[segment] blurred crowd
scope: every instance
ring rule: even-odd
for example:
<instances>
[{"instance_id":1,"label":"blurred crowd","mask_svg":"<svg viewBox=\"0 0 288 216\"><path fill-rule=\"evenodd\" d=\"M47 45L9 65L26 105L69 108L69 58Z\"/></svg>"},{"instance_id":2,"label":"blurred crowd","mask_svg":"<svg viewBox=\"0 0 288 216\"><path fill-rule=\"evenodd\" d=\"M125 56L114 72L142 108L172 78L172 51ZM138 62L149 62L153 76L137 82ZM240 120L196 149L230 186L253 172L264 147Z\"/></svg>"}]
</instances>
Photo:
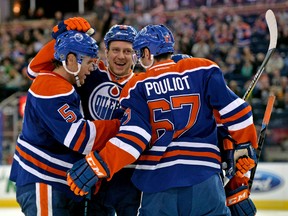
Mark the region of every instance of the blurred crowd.
<instances>
[{"instance_id":1,"label":"blurred crowd","mask_svg":"<svg viewBox=\"0 0 288 216\"><path fill-rule=\"evenodd\" d=\"M227 5L240 4L246 1L180 1L156 0L144 5L143 1L136 1L132 11L128 1L110 1L96 0L86 17L98 33L94 36L98 42L101 50L99 56L105 61L103 37L107 30L114 24L129 24L139 29L148 24L156 24L163 23L171 29L175 37L175 47L176 53L185 53L197 57L209 58L217 63L221 68L230 88L240 96L243 96L248 84L262 62L268 49L269 41L269 32L265 20L265 12L254 10L248 14L244 7L242 14ZM51 28L60 21L68 17L57 11L53 20L45 18L45 12L42 8L40 12L36 11L37 19L31 15L28 20L14 21L1 25L0 32L0 89L1 93L0 101L17 91L23 91L27 90L31 82L26 75L27 66L29 62L42 46L51 39ZM277 50L270 60L253 93L251 102L256 104L260 108L265 106L265 101L272 91L277 97L276 108L288 110L288 89L287 85L288 65L288 10L283 9L275 11L277 19L279 32ZM189 11L179 10L185 6L190 7L192 2L199 5L198 9ZM219 7L212 12L211 8L207 7L208 2L211 5L225 4L227 7ZM271 0L265 2L269 4L278 2ZM247 1L251 3L257 1Z\"/></svg>"}]
</instances>

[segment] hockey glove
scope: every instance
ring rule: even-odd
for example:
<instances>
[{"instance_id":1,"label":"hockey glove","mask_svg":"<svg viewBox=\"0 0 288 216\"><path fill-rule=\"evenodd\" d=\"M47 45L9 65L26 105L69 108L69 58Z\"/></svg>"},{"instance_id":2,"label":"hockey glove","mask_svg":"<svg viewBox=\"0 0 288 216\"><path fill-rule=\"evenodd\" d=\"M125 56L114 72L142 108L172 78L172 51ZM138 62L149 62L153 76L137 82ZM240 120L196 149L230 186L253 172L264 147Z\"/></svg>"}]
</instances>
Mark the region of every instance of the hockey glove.
<instances>
[{"instance_id":1,"label":"hockey glove","mask_svg":"<svg viewBox=\"0 0 288 216\"><path fill-rule=\"evenodd\" d=\"M244 144L240 144L236 145L235 149L227 150L222 153L225 155L224 158L223 168L225 171L224 185L235 175L242 177L250 170L255 166L257 161L256 156L255 150L251 145L250 143L246 143Z\"/></svg>"},{"instance_id":2,"label":"hockey glove","mask_svg":"<svg viewBox=\"0 0 288 216\"><path fill-rule=\"evenodd\" d=\"M99 178L105 178L109 177L110 173L108 168L104 161L101 159L97 152L90 152L86 157L76 162L72 167L67 173L67 179L68 185L73 192L77 195L83 196L84 195L88 194L88 193L93 186L98 182Z\"/></svg>"},{"instance_id":3,"label":"hockey glove","mask_svg":"<svg viewBox=\"0 0 288 216\"><path fill-rule=\"evenodd\" d=\"M239 177L244 177L245 174L252 169L256 165L255 160L252 159L246 156L243 156L237 160L236 167L236 171L235 175Z\"/></svg>"},{"instance_id":4,"label":"hockey glove","mask_svg":"<svg viewBox=\"0 0 288 216\"><path fill-rule=\"evenodd\" d=\"M81 32L85 32L91 36L95 33L95 30L92 28L91 27L87 20L81 17L72 17L74 18L69 18L63 21L62 21L57 25L53 27L52 37L55 39L61 34L69 30L75 30Z\"/></svg>"},{"instance_id":5,"label":"hockey glove","mask_svg":"<svg viewBox=\"0 0 288 216\"><path fill-rule=\"evenodd\" d=\"M248 189L248 178L245 177L241 178L234 176L229 183L225 188L226 194L226 201L228 207L229 207L232 216L252 216L256 215L257 210L253 202L249 197L250 193ZM241 183L239 182L243 181L246 183Z\"/></svg>"}]
</instances>

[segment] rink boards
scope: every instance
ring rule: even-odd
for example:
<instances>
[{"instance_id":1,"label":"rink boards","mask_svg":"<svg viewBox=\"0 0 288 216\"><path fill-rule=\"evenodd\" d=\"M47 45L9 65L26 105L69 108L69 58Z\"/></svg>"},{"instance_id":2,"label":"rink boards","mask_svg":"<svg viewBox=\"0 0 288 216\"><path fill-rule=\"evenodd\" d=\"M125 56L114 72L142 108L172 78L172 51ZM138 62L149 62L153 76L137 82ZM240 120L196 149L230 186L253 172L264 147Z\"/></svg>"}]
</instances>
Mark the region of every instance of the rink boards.
<instances>
[{"instance_id":1,"label":"rink boards","mask_svg":"<svg viewBox=\"0 0 288 216\"><path fill-rule=\"evenodd\" d=\"M258 209L271 210L288 210L288 163L259 163L253 184L253 187L251 193L251 197ZM19 207L15 199L15 185L11 182L8 179L10 171L10 166L0 166L0 208L9 207Z\"/></svg>"}]
</instances>

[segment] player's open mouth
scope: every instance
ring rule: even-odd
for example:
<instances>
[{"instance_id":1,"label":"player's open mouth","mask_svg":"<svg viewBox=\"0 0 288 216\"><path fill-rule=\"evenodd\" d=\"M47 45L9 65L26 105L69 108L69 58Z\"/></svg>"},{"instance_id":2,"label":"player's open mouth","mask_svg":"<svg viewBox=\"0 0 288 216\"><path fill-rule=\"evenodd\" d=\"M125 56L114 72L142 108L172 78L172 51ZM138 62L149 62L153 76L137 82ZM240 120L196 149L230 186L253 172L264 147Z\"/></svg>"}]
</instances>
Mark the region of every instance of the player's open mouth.
<instances>
[{"instance_id":1,"label":"player's open mouth","mask_svg":"<svg viewBox=\"0 0 288 216\"><path fill-rule=\"evenodd\" d=\"M118 66L123 66L127 63L116 63L116 62L114 63Z\"/></svg>"}]
</instances>

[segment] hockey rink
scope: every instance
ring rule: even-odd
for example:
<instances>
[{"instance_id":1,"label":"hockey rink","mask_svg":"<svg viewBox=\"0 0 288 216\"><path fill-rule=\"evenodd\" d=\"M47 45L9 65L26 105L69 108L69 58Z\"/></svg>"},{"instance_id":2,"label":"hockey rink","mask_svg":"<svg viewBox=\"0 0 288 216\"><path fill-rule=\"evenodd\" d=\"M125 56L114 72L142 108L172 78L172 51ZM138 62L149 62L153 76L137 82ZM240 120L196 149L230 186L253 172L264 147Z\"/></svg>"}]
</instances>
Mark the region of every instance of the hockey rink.
<instances>
[{"instance_id":1,"label":"hockey rink","mask_svg":"<svg viewBox=\"0 0 288 216\"><path fill-rule=\"evenodd\" d=\"M0 215L3 216L24 216L24 215L19 208L0 208ZM265 211L261 210L260 212L259 210L256 216L288 216L288 211Z\"/></svg>"}]
</instances>

